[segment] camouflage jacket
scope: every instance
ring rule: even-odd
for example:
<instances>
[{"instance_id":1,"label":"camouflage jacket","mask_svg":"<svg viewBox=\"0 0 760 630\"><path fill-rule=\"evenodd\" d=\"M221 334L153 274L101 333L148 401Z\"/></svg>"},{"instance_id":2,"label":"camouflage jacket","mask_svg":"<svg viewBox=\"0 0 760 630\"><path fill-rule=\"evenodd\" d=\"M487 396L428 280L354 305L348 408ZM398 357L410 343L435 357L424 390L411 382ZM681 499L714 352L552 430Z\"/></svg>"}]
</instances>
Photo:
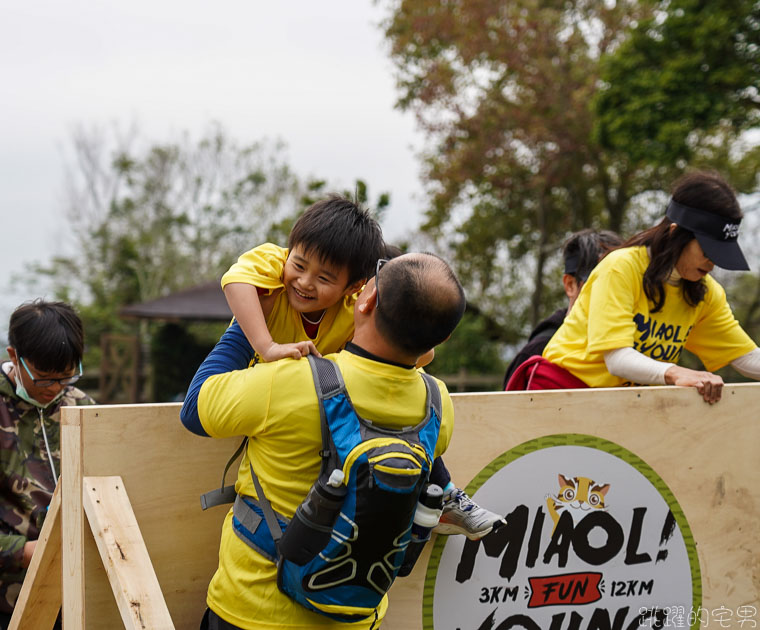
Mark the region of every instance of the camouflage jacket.
<instances>
[{"instance_id":1,"label":"camouflage jacket","mask_svg":"<svg viewBox=\"0 0 760 630\"><path fill-rule=\"evenodd\" d=\"M0 612L11 612L16 601L25 572L22 566L23 548L27 540L37 540L55 485L41 427L43 421L57 478L60 473L60 408L65 405L95 404L91 398L73 386L68 386L64 395L58 402L43 410L27 403L18 397L6 373L10 364L5 362L0 370Z\"/></svg>"}]
</instances>

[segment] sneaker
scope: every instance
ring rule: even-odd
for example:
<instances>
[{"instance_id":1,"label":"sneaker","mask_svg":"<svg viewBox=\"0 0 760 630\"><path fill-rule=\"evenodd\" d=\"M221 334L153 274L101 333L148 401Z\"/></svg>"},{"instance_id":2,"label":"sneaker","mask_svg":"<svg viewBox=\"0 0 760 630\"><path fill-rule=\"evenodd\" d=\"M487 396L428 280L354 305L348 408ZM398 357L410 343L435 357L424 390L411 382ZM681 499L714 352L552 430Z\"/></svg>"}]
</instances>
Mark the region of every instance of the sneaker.
<instances>
[{"instance_id":1,"label":"sneaker","mask_svg":"<svg viewBox=\"0 0 760 630\"><path fill-rule=\"evenodd\" d=\"M479 506L462 489L455 488L444 496L444 503L442 515L438 524L433 531L439 534L462 534L473 540L477 540L506 524L503 517Z\"/></svg>"}]
</instances>

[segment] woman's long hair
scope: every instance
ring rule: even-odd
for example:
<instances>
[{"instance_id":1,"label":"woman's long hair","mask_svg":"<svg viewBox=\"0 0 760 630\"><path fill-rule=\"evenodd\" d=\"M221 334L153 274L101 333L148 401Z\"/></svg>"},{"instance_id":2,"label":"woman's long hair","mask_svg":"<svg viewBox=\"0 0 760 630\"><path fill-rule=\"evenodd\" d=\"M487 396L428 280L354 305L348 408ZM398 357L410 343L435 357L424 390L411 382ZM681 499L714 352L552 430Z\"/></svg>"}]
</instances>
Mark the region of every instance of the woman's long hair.
<instances>
[{"instance_id":1,"label":"woman's long hair","mask_svg":"<svg viewBox=\"0 0 760 630\"><path fill-rule=\"evenodd\" d=\"M666 217L657 225L635 235L626 241L621 247L644 246L649 247L651 258L643 277L644 292L654 305L652 312L657 312L662 309L665 299L665 291L664 286L685 247L695 238L694 233L680 226L671 229L672 221ZM673 187L672 199L678 203L688 207L695 208L733 220L742 219L742 211L732 188L721 176L714 172L696 171L684 175L676 181ZM685 301L691 306L696 306L703 300L706 292L706 285L703 279L692 281L682 279L681 283Z\"/></svg>"}]
</instances>

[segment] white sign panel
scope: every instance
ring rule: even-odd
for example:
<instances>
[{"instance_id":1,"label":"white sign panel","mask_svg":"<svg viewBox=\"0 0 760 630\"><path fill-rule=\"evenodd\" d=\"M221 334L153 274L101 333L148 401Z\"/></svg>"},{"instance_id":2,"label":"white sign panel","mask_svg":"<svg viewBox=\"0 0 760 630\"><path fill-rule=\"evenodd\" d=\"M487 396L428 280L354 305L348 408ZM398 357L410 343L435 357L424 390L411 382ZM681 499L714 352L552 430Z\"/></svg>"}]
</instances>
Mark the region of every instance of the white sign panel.
<instances>
[{"instance_id":1,"label":"white sign panel","mask_svg":"<svg viewBox=\"0 0 760 630\"><path fill-rule=\"evenodd\" d=\"M491 510L508 515L506 526L479 541L469 541L463 536L439 537L432 553L425 588L428 603L424 610L425 630L632 630L638 628L688 627L696 622L692 613L701 602L701 584L696 549L684 515L665 483L639 458L615 444L590 436L570 434L538 438L509 451L487 466L468 488L475 501Z\"/></svg>"}]
</instances>

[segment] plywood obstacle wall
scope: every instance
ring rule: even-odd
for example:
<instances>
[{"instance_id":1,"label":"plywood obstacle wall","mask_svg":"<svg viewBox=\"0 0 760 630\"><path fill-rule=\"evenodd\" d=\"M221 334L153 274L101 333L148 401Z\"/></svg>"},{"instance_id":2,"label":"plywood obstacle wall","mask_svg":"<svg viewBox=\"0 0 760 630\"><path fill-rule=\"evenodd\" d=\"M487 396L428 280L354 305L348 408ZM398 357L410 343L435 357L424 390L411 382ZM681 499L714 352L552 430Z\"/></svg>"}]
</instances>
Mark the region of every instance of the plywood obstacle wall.
<instances>
[{"instance_id":1,"label":"plywood obstacle wall","mask_svg":"<svg viewBox=\"0 0 760 630\"><path fill-rule=\"evenodd\" d=\"M504 458L504 453L520 445L533 444L521 451L528 454L542 436L590 435L622 448L627 459L668 488L681 510L692 534L701 594L683 612L671 610L664 627L722 627L737 628L760 627L760 390L760 384L726 385L722 401L714 405L705 404L693 389L665 387L453 395L457 419L451 446L444 456L455 482L463 486L486 476L517 454ZM476 629L496 607L492 601L499 583L492 558L474 598L465 599L455 578L434 597L430 576L424 589L425 574L435 574L426 564L431 552L428 548L408 581L397 580L392 590L392 605L383 627L387 630L415 630L423 627L437 630ZM486 497L482 504L510 511L519 500L510 496L530 493L531 477L540 472L549 473L555 486L545 489L557 492L556 473L570 474L564 462L544 472L529 466ZM616 626L614 614L627 603L620 595L623 580L627 591L634 579L617 580L615 598L609 578L601 602L586 606L586 610L610 602L610 627L629 628L628 621ZM457 600L450 606L466 608L472 622L466 626L447 621L448 610L438 605L449 596ZM500 606L491 628L497 628L509 614L510 600L502 601L506 588L499 595ZM613 483L607 495L610 514L621 504L621 486ZM546 609L567 614L558 627L569 628L572 611L583 612L583 607L557 606ZM542 567L540 554L533 575L552 573L551 568ZM555 444L583 443L583 439L556 438ZM526 532L521 558L523 569L529 537ZM485 554L478 550L474 579ZM488 588L488 602L482 602L482 587ZM463 544L449 536L445 546ZM586 612L579 628L588 627L589 618ZM630 602L631 611L648 597ZM654 619L642 621L641 627L652 627ZM523 585L516 601L524 601ZM688 580L688 566L679 579ZM638 551L648 549L642 538ZM638 587L649 584L649 580L639 580ZM440 540L432 548L440 553ZM615 560L620 565L624 549ZM622 523L627 537L629 524ZM549 628L548 620L538 627ZM604 564L594 570L605 572ZM440 623L432 624L434 615Z\"/></svg>"},{"instance_id":2,"label":"plywood obstacle wall","mask_svg":"<svg viewBox=\"0 0 760 630\"><path fill-rule=\"evenodd\" d=\"M487 550L483 543L466 545L462 536L429 545L410 578L397 580L392 589L390 611L382 628L389 630L461 628L455 621L446 626L445 600L463 598L455 607L470 610L470 628L477 628L491 615L494 629L514 609L536 604L531 613L566 614L557 627L568 627L572 617L612 601L607 613L625 629L629 622L613 617L625 601L614 567L624 556L643 567L647 546L640 532L649 526L639 507L618 518L637 485L650 483L678 513L677 526L695 557L680 573L691 602L711 614L722 608L748 618L760 599L760 466L757 454L760 441L760 384L726 386L723 401L710 407L693 390L661 387L624 389L454 395L456 422L452 443L444 458L455 482L507 514L531 491L539 498L512 519L527 514L525 537L512 528L508 536ZM195 629L204 610L206 585L216 567L220 528L226 508L200 511L199 494L220 484L222 469L239 441L202 439L186 431L178 420L179 404L82 407L63 410L63 459L61 510L62 536L49 539L62 547L64 630L129 627ZM567 445L591 449L589 459L613 457L613 468L605 495L610 505L600 530L617 518L626 541L615 560L600 564L595 571L573 569L574 546L568 543L570 559L563 569L559 564L561 549L542 566L547 543L538 540L551 535L552 524L544 493L558 492L558 474L578 477L582 486L586 469L570 460L541 460L541 469L519 468L533 457ZM597 603L584 604L585 590L564 608L550 599L559 595L546 584L546 574L607 575L597 587ZM508 579L499 573L506 549L514 550L522 539L518 571ZM508 587L519 582L531 539L536 543L534 574L521 583L519 595ZM460 584L452 575L462 569L460 555L470 557L469 579ZM609 548L615 541L587 533L587 546ZM655 593L667 584L637 578L636 583ZM541 475L552 479L552 487L529 485ZM650 561L651 568L677 562L677 549L665 563ZM626 466L644 475L626 482ZM561 517L554 528L568 528L569 517ZM544 512L543 530L535 524L538 512Z\"/></svg>"}]
</instances>

